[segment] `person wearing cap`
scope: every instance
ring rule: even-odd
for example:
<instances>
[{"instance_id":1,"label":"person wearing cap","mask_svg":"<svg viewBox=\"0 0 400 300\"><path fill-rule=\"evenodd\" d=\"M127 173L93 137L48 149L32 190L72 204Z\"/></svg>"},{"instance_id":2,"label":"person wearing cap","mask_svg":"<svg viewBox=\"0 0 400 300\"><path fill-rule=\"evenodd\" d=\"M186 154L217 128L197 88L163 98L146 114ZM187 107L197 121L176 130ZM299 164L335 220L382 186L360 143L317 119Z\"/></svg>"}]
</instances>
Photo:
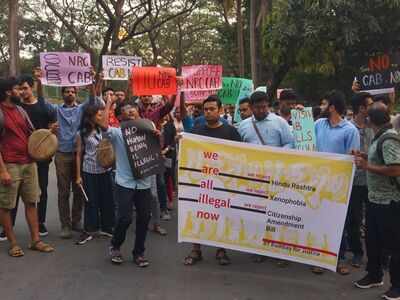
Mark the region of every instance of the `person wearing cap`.
<instances>
[{"instance_id":1,"label":"person wearing cap","mask_svg":"<svg viewBox=\"0 0 400 300\"><path fill-rule=\"evenodd\" d=\"M25 216L30 229L31 237L31 241L29 249L47 253L54 251L54 248L40 240L37 207L37 203L39 200L39 185L36 165L28 153L28 140L34 128L29 118L24 109L16 105L20 100L20 93L18 81L14 79L8 79L4 80L0 80L0 187L0 221L10 244L9 255L13 257L19 257L24 255L22 248L18 245L12 225L12 219L10 211L15 208L18 194L20 196L25 205Z\"/></svg>"}]
</instances>

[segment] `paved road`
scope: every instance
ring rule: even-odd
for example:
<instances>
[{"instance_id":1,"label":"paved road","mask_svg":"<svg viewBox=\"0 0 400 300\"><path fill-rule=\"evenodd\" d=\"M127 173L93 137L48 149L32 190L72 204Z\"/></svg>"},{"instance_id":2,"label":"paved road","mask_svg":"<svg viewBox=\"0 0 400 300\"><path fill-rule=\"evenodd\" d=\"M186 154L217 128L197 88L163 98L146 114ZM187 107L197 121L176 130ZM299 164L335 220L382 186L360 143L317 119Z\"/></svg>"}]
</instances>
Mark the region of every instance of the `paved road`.
<instances>
[{"instance_id":1,"label":"paved road","mask_svg":"<svg viewBox=\"0 0 400 300\"><path fill-rule=\"evenodd\" d=\"M361 300L380 299L380 295L385 289L361 291L353 287L351 282L364 274L362 270L355 270L351 275L344 277L328 272L321 276L313 275L307 266L291 263L289 267L281 269L273 261L269 260L261 264L252 263L247 253L231 252L233 264L227 267L217 266L214 257L214 248L205 248L203 253L205 260L196 266L184 267L181 261L190 248L188 244L177 244L176 215L172 221L163 223L169 231L168 237L161 237L150 233L147 243L147 256L152 265L146 269L140 269L130 262L117 266L111 265L107 257L107 240L94 240L83 246L77 246L70 240L65 241L58 238L59 228L56 199L56 184L54 172L52 168L49 190L49 199L48 228L51 234L45 239L57 247L54 254L42 254L26 250L25 257L17 259L8 257L7 252L8 246L6 242L0 243L0 300L67 300L86 300L155 299L226 300L287 299L342 299ZM16 229L21 246L26 246L29 241L28 230L21 210L19 214ZM132 245L132 227L129 237L123 249L124 257L129 258Z\"/></svg>"}]
</instances>

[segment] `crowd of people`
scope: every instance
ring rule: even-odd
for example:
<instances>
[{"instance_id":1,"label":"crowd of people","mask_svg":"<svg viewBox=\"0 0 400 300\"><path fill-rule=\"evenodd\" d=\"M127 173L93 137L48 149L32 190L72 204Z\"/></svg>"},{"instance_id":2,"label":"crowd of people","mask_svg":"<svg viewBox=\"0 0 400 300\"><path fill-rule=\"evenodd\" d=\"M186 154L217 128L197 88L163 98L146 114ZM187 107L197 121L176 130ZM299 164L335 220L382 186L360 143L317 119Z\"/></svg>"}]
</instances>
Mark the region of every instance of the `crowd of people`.
<instances>
[{"instance_id":1,"label":"crowd of people","mask_svg":"<svg viewBox=\"0 0 400 300\"><path fill-rule=\"evenodd\" d=\"M26 219L31 233L30 249L45 252L53 252L55 248L42 240L48 233L46 226L47 191L50 160L35 163L28 153L28 140L34 129L48 129L58 136L58 148L54 158L57 178L60 238L73 239L73 232L80 233L75 244L83 245L98 237L109 238L110 261L120 265L124 260L121 249L136 210L136 224L133 260L141 268L150 264L145 255L145 240L149 230L163 236L167 234L160 221L171 219L170 210L176 205L177 183L177 158L179 140L183 132L248 143L275 147L294 148L294 140L290 110L303 108L294 90L283 90L277 102L273 102L264 91L254 91L249 98L241 99L238 106L241 122L234 122L234 109L224 106L216 95L207 97L201 104L186 105L183 93L177 106L175 96L151 96L131 97L129 91L105 88L99 75L90 88L90 95L86 101L80 103L76 87L62 87L62 104L50 104L43 96L40 71L36 70L32 76L0 79L0 222L3 229L0 240L10 242L9 255L13 257L24 256L23 249L19 246L13 229L19 198L24 202ZM351 114L346 110L345 95L338 91L329 92L322 99L320 105L313 108L317 151L322 152L353 155L357 167L341 244L337 272L342 275L349 274L350 269L346 260L346 252L352 252L350 264L356 268L362 267L365 248L367 260L367 275L354 284L364 289L383 285L383 268L389 268L392 287L382 296L386 299L400 299L400 183L396 181L400 174L400 138L393 125L397 128L398 118L391 119L390 104L385 96L374 97L368 93L359 91L355 83L351 100ZM153 134L159 138L166 169L165 173L138 179L133 175L120 125L128 120L146 119L153 127ZM105 138L112 144L116 160L113 166L105 167L97 161L99 145ZM191 266L203 260L200 244L193 244L191 251L184 259L184 265ZM220 266L232 263L225 248L219 248L215 255ZM313 266L313 273L321 274L324 270ZM264 256L254 256L255 262L263 262ZM277 265L286 266L287 261L277 260ZM73 196L71 208L70 203L71 190ZM363 230L366 238L363 247Z\"/></svg>"}]
</instances>

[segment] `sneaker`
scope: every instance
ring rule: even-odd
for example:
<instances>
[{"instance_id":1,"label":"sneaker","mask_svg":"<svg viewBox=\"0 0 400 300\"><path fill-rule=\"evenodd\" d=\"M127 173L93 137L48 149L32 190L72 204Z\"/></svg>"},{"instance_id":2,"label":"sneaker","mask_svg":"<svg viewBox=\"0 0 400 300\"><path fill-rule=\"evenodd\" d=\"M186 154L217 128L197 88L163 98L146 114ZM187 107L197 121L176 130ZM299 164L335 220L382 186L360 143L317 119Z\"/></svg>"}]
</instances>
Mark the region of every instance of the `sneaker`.
<instances>
[{"instance_id":1,"label":"sneaker","mask_svg":"<svg viewBox=\"0 0 400 300\"><path fill-rule=\"evenodd\" d=\"M108 238L112 238L113 236L113 234L105 231L99 231L98 234L99 236Z\"/></svg>"},{"instance_id":2,"label":"sneaker","mask_svg":"<svg viewBox=\"0 0 400 300\"><path fill-rule=\"evenodd\" d=\"M161 217L160 215L161 220L162 220L166 221L171 220L171 216L168 210L161 212Z\"/></svg>"},{"instance_id":3,"label":"sneaker","mask_svg":"<svg viewBox=\"0 0 400 300\"><path fill-rule=\"evenodd\" d=\"M351 265L356 268L360 268L362 264L362 256L360 255L354 255L351 262Z\"/></svg>"},{"instance_id":4,"label":"sneaker","mask_svg":"<svg viewBox=\"0 0 400 300\"><path fill-rule=\"evenodd\" d=\"M48 231L46 227L43 223L40 223L39 226L39 236L44 237L48 235Z\"/></svg>"},{"instance_id":5,"label":"sneaker","mask_svg":"<svg viewBox=\"0 0 400 300\"><path fill-rule=\"evenodd\" d=\"M70 228L68 227L63 227L61 231L60 237L63 239L71 239L72 237L72 233Z\"/></svg>"},{"instance_id":6,"label":"sneaker","mask_svg":"<svg viewBox=\"0 0 400 300\"><path fill-rule=\"evenodd\" d=\"M110 246L109 249L109 253L111 261L114 264L122 264L123 262L123 258L121 253L119 249L117 249L112 246Z\"/></svg>"},{"instance_id":7,"label":"sneaker","mask_svg":"<svg viewBox=\"0 0 400 300\"><path fill-rule=\"evenodd\" d=\"M83 245L87 243L88 242L93 239L93 236L86 232L83 232L78 240L76 241L76 245Z\"/></svg>"},{"instance_id":8,"label":"sneaker","mask_svg":"<svg viewBox=\"0 0 400 300\"><path fill-rule=\"evenodd\" d=\"M397 288L391 287L390 290L389 290L382 295L382 298L389 300L400 300L400 288Z\"/></svg>"},{"instance_id":9,"label":"sneaker","mask_svg":"<svg viewBox=\"0 0 400 300\"><path fill-rule=\"evenodd\" d=\"M149 262L148 260L143 257L145 256L135 256L134 258L134 262L138 267L143 268L144 268L149 266Z\"/></svg>"},{"instance_id":10,"label":"sneaker","mask_svg":"<svg viewBox=\"0 0 400 300\"><path fill-rule=\"evenodd\" d=\"M0 242L5 241L7 241L7 237L4 231L3 230L0 234Z\"/></svg>"},{"instance_id":11,"label":"sneaker","mask_svg":"<svg viewBox=\"0 0 400 300\"><path fill-rule=\"evenodd\" d=\"M354 285L359 288L362 289L368 289L370 288L383 286L384 283L383 283L382 279L377 280L372 278L368 275L365 276L365 277L358 281L354 282Z\"/></svg>"}]
</instances>

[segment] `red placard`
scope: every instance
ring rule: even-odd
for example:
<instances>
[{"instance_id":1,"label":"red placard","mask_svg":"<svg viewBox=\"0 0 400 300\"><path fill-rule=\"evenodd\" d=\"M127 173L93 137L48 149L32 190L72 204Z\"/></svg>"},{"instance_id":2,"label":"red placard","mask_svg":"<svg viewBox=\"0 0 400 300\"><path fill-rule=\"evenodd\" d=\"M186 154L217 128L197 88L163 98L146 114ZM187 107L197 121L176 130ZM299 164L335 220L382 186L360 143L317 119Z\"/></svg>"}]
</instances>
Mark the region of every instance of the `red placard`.
<instances>
[{"instance_id":1,"label":"red placard","mask_svg":"<svg viewBox=\"0 0 400 300\"><path fill-rule=\"evenodd\" d=\"M172 68L148 67L134 67L132 70L132 87L133 95L137 96L156 95L176 95L177 91L176 69Z\"/></svg>"}]
</instances>

